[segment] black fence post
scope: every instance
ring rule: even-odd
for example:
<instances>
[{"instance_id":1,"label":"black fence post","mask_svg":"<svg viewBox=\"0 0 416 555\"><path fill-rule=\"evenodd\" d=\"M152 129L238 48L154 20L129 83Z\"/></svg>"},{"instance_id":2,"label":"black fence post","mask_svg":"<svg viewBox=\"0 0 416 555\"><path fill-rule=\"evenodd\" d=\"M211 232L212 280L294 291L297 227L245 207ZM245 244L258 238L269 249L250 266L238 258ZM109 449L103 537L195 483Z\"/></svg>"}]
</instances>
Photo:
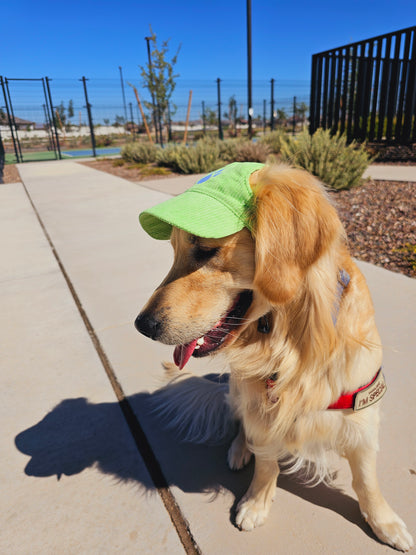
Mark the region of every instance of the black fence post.
<instances>
[{"instance_id":1,"label":"black fence post","mask_svg":"<svg viewBox=\"0 0 416 555\"><path fill-rule=\"evenodd\" d=\"M129 102L130 115L131 123L131 133L133 137L133 140L135 140L135 126L133 114L133 109L132 104L133 103Z\"/></svg>"},{"instance_id":2,"label":"black fence post","mask_svg":"<svg viewBox=\"0 0 416 555\"><path fill-rule=\"evenodd\" d=\"M267 102L264 98L263 103L263 134L265 134L266 130L266 106Z\"/></svg>"},{"instance_id":3,"label":"black fence post","mask_svg":"<svg viewBox=\"0 0 416 555\"><path fill-rule=\"evenodd\" d=\"M274 83L275 81L272 77L271 82L271 109L270 124L270 128L272 132L274 129Z\"/></svg>"},{"instance_id":4,"label":"black fence post","mask_svg":"<svg viewBox=\"0 0 416 555\"><path fill-rule=\"evenodd\" d=\"M45 121L45 125L48 136L48 150L54 150L56 154L56 149L53 134L52 127L47 109L46 104L43 104L44 117Z\"/></svg>"},{"instance_id":5,"label":"black fence post","mask_svg":"<svg viewBox=\"0 0 416 555\"><path fill-rule=\"evenodd\" d=\"M125 118L125 122L127 122L127 111L125 94L124 83L122 71L122 67L120 65L119 67L120 77L122 94L124 111Z\"/></svg>"},{"instance_id":6,"label":"black fence post","mask_svg":"<svg viewBox=\"0 0 416 555\"><path fill-rule=\"evenodd\" d=\"M168 143L172 141L172 128L171 115L170 108L170 104L168 101L167 105L168 127L168 138L167 136Z\"/></svg>"},{"instance_id":7,"label":"black fence post","mask_svg":"<svg viewBox=\"0 0 416 555\"><path fill-rule=\"evenodd\" d=\"M316 105L317 89L318 85L316 81L317 77L316 78L317 64L317 56L313 54L312 59L311 79L310 100L310 111L309 132L312 136L315 131L317 126L316 117L317 108Z\"/></svg>"},{"instance_id":8,"label":"black fence post","mask_svg":"<svg viewBox=\"0 0 416 555\"><path fill-rule=\"evenodd\" d=\"M79 80L83 82L83 85L86 103L87 112L89 123L91 139L93 154L94 157L96 157L96 144L93 125L91 110L91 106L88 99L88 96L86 82L87 80L84 75L83 77Z\"/></svg>"},{"instance_id":9,"label":"black fence post","mask_svg":"<svg viewBox=\"0 0 416 555\"><path fill-rule=\"evenodd\" d=\"M296 129L296 114L297 110L296 101L296 96L294 96L293 101L293 135L295 135Z\"/></svg>"},{"instance_id":10,"label":"black fence post","mask_svg":"<svg viewBox=\"0 0 416 555\"><path fill-rule=\"evenodd\" d=\"M55 145L54 143L55 151L55 156L58 152L58 159L62 159L60 147L59 138L57 130L56 121L51 93L49 82L50 80L47 76L44 79L44 87L46 83L46 89L45 98L48 102L51 113L51 122L53 125L53 132L51 129L52 136L55 135Z\"/></svg>"},{"instance_id":11,"label":"black fence post","mask_svg":"<svg viewBox=\"0 0 416 555\"><path fill-rule=\"evenodd\" d=\"M250 140L253 134L252 129L252 118L253 114L252 99L252 37L251 14L251 0L247 0L246 4L247 6L247 65L247 75L248 97L248 134Z\"/></svg>"},{"instance_id":12,"label":"black fence post","mask_svg":"<svg viewBox=\"0 0 416 555\"><path fill-rule=\"evenodd\" d=\"M206 133L206 124L205 107L205 103L206 102L202 101L202 115L203 131L204 137Z\"/></svg>"},{"instance_id":13,"label":"black fence post","mask_svg":"<svg viewBox=\"0 0 416 555\"><path fill-rule=\"evenodd\" d=\"M5 151L1 135L1 132L0 134L0 184L3 184L3 176L5 161Z\"/></svg>"},{"instance_id":14,"label":"black fence post","mask_svg":"<svg viewBox=\"0 0 416 555\"><path fill-rule=\"evenodd\" d=\"M10 130L15 152L16 160L17 164L23 162L23 158L21 150L20 143L18 136L11 100L10 93L8 86L8 80L0 76L0 80L2 87L5 104L8 120Z\"/></svg>"},{"instance_id":15,"label":"black fence post","mask_svg":"<svg viewBox=\"0 0 416 555\"><path fill-rule=\"evenodd\" d=\"M218 108L218 127L219 139L223 141L223 134L221 118L221 101L220 86L220 82L221 82L220 78L217 78L217 88Z\"/></svg>"}]
</instances>

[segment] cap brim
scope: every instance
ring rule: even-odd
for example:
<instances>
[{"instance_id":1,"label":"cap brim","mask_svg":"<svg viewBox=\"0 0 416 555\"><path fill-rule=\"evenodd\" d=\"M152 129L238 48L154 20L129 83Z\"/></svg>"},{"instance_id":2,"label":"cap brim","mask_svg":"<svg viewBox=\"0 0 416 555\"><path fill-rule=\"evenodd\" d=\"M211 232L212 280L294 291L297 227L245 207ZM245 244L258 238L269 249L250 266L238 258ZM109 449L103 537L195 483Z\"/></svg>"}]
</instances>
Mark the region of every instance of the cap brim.
<instances>
[{"instance_id":1,"label":"cap brim","mask_svg":"<svg viewBox=\"0 0 416 555\"><path fill-rule=\"evenodd\" d=\"M145 231L153 238L161 240L166 240L170 238L172 227L176 227L196 236L207 238L221 238L240 231L245 226L245 222L222 203L210 196L189 190L178 196L170 199L144 211L139 216L140 223Z\"/></svg>"}]
</instances>

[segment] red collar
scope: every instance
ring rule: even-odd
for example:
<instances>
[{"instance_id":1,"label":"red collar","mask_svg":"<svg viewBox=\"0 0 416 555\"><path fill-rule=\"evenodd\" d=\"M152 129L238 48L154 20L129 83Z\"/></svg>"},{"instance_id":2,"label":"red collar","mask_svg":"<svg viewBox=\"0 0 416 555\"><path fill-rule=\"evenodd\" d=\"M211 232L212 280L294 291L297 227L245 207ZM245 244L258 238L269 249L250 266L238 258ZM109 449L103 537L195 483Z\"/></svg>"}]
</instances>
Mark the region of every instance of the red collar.
<instances>
[{"instance_id":1,"label":"red collar","mask_svg":"<svg viewBox=\"0 0 416 555\"><path fill-rule=\"evenodd\" d=\"M336 409L352 409L355 411L365 408L380 400L386 391L387 387L382 372L380 368L374 377L368 384L363 386L352 392L341 395L336 402L333 403L327 408L331 410Z\"/></svg>"},{"instance_id":2,"label":"red collar","mask_svg":"<svg viewBox=\"0 0 416 555\"><path fill-rule=\"evenodd\" d=\"M369 406L380 400L386 391L387 387L380 367L380 369L369 383L351 392L341 395L336 402L327 407L327 410L342 409L352 409L356 411L360 410ZM270 400L277 403L277 399L273 399L270 391L274 386L277 379L277 374L274 374L272 377L266 380L266 386Z\"/></svg>"}]
</instances>

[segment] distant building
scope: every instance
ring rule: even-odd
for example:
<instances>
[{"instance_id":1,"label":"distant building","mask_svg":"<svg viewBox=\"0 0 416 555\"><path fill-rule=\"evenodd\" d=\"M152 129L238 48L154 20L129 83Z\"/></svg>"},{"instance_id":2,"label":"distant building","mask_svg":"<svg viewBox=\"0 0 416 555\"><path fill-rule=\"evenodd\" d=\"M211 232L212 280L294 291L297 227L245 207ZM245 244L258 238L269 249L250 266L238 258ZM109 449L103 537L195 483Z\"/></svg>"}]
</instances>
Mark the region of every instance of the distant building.
<instances>
[{"instance_id":1,"label":"distant building","mask_svg":"<svg viewBox=\"0 0 416 555\"><path fill-rule=\"evenodd\" d=\"M20 118L15 116L14 121L15 119L16 128L19 130L34 130L37 126L36 122L31 121ZM4 113L0 113L0 125L3 126L7 126L8 122L6 114L3 112Z\"/></svg>"}]
</instances>

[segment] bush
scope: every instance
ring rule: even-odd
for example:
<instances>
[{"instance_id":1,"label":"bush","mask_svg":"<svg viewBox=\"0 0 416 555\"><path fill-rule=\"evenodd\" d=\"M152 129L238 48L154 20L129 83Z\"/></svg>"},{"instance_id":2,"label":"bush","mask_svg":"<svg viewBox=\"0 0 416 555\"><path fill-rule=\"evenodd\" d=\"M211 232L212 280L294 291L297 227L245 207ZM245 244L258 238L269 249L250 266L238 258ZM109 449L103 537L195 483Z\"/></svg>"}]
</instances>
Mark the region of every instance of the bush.
<instances>
[{"instance_id":1,"label":"bush","mask_svg":"<svg viewBox=\"0 0 416 555\"><path fill-rule=\"evenodd\" d=\"M206 173L214 170L220 167L222 163L219 154L219 148L216 142L206 140L202 140L192 146L178 145L168 145L165 149L161 149L158 153L157 161L159 166L166 166L171 168L178 173L190 174L195 173Z\"/></svg>"},{"instance_id":2,"label":"bush","mask_svg":"<svg viewBox=\"0 0 416 555\"><path fill-rule=\"evenodd\" d=\"M281 150L282 141L288 136L284 129L279 128L275 130L265 134L259 140L260 143L268 146L273 154L279 154Z\"/></svg>"},{"instance_id":3,"label":"bush","mask_svg":"<svg viewBox=\"0 0 416 555\"><path fill-rule=\"evenodd\" d=\"M113 138L109 135L96 135L95 137L95 141L96 147L104 147L112 145L114 142Z\"/></svg>"},{"instance_id":4,"label":"bush","mask_svg":"<svg viewBox=\"0 0 416 555\"><path fill-rule=\"evenodd\" d=\"M129 143L124 146L121 151L121 155L124 160L128 162L139 163L147 164L156 162L158 154L160 148L153 144L146 142L144 143Z\"/></svg>"},{"instance_id":5,"label":"bush","mask_svg":"<svg viewBox=\"0 0 416 555\"><path fill-rule=\"evenodd\" d=\"M163 167L172 168L173 170L178 172L179 170L178 166L176 162L179 155L179 151L182 147L178 145L170 144L159 150L157 154L157 160L156 158L157 165Z\"/></svg>"},{"instance_id":6,"label":"bush","mask_svg":"<svg viewBox=\"0 0 416 555\"><path fill-rule=\"evenodd\" d=\"M272 151L269 145L259 142L245 141L237 146L234 161L241 162L259 162L264 163L269 155Z\"/></svg>"},{"instance_id":7,"label":"bush","mask_svg":"<svg viewBox=\"0 0 416 555\"><path fill-rule=\"evenodd\" d=\"M231 138L223 140L216 139L219 149L220 157L224 162L229 163L236 161L236 158L239 146L245 142L248 142L244 139L240 138Z\"/></svg>"},{"instance_id":8,"label":"bush","mask_svg":"<svg viewBox=\"0 0 416 555\"><path fill-rule=\"evenodd\" d=\"M212 171L228 163L249 161L258 162L265 162L267 157L272 152L269 146L258 142L254 143L246 139L229 139L222 141L216 138L205 138L190 146L180 145L169 145L163 149L159 149L157 156L157 161L158 165L172 168L175 172L188 174L193 173L204 173Z\"/></svg>"},{"instance_id":9,"label":"bush","mask_svg":"<svg viewBox=\"0 0 416 555\"><path fill-rule=\"evenodd\" d=\"M362 176L371 161L364 147L355 143L347 144L345 135L338 134L331 136L330 130L318 129L312 137L306 129L296 137L288 137L282 140L281 149L282 160L305 169L321 179L327 186L335 190L348 189L361 185L363 181Z\"/></svg>"}]
</instances>

